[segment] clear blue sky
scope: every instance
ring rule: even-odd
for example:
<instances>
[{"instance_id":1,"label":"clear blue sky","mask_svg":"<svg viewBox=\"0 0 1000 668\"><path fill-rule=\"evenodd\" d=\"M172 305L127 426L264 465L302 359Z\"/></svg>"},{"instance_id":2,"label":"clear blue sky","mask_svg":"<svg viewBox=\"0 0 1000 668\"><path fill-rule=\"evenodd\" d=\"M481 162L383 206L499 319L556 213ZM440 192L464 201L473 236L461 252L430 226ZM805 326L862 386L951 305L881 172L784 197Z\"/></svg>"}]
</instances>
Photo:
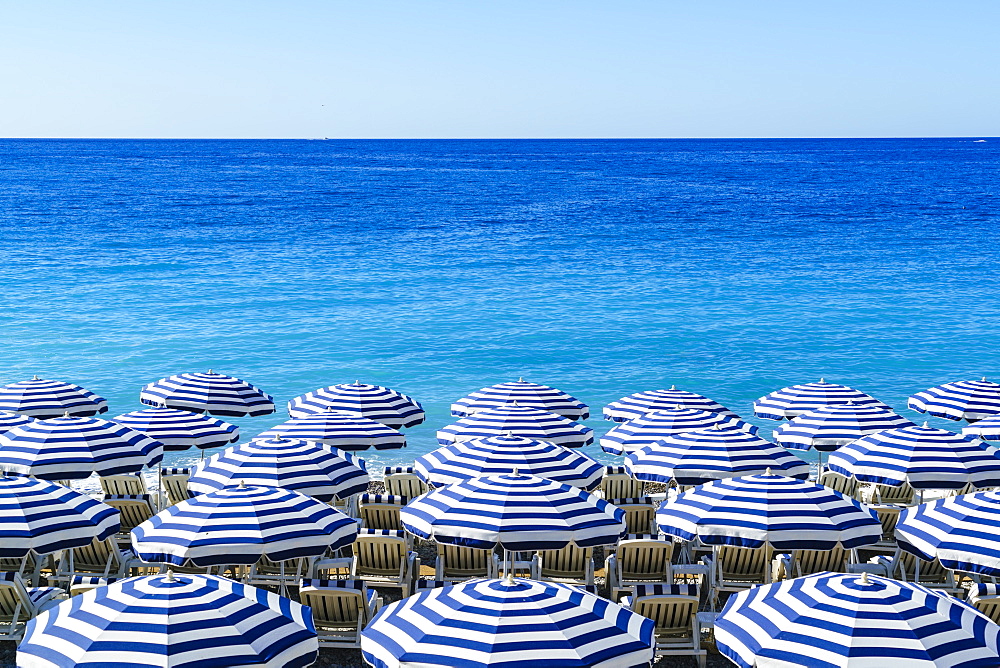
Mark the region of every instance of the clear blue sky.
<instances>
[{"instance_id":1,"label":"clear blue sky","mask_svg":"<svg viewBox=\"0 0 1000 668\"><path fill-rule=\"evenodd\" d=\"M1000 1L872 1L672 0L651 1L487 0L223 1L92 1L0 0L0 137L540 137L1000 136Z\"/></svg>"}]
</instances>

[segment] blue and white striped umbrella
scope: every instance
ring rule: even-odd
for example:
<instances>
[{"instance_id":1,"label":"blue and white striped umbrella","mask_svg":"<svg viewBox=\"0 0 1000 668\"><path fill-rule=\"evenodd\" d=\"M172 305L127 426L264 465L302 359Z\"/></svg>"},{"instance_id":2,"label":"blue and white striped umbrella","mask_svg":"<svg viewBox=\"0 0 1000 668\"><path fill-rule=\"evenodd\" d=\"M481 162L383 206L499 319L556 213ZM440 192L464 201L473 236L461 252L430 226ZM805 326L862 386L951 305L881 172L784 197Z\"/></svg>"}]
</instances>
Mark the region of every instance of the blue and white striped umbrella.
<instances>
[{"instance_id":1,"label":"blue and white striped umbrella","mask_svg":"<svg viewBox=\"0 0 1000 668\"><path fill-rule=\"evenodd\" d=\"M741 668L807 666L811 668L929 668L986 667L999 665L998 644L999 626L968 605L942 592L935 592L920 585L874 576L825 572L761 586L731 596L715 624L716 643L721 653Z\"/></svg>"},{"instance_id":2,"label":"blue and white striped umbrella","mask_svg":"<svg viewBox=\"0 0 1000 668\"><path fill-rule=\"evenodd\" d=\"M68 599L30 620L16 656L18 668L220 668L226 666L253 666L257 668L298 668L311 665L318 658L318 643L310 609L273 593L212 575L166 574L124 579Z\"/></svg>"},{"instance_id":3,"label":"blue and white striped umbrella","mask_svg":"<svg viewBox=\"0 0 1000 668\"><path fill-rule=\"evenodd\" d=\"M900 547L926 560L938 558L946 568L1000 577L1000 492L985 491L939 499L904 509L900 515L896 528L896 539Z\"/></svg>"},{"instance_id":4,"label":"blue and white striped umbrella","mask_svg":"<svg viewBox=\"0 0 1000 668\"><path fill-rule=\"evenodd\" d=\"M642 481L669 483L673 480L682 486L697 485L714 480L765 473L769 470L776 474L803 479L809 478L810 466L794 455L760 437L733 426L722 427L717 424L707 429L677 434L665 438L628 455L625 460L625 468L632 477Z\"/></svg>"},{"instance_id":5,"label":"blue and white striped umbrella","mask_svg":"<svg viewBox=\"0 0 1000 668\"><path fill-rule=\"evenodd\" d=\"M403 448L406 444L406 439L400 432L379 422L347 412L328 409L321 412L290 419L258 435L257 439L268 439L278 437L284 437L321 443L340 450L351 451L363 450L373 447L378 450Z\"/></svg>"},{"instance_id":6,"label":"blue and white striped umbrella","mask_svg":"<svg viewBox=\"0 0 1000 668\"><path fill-rule=\"evenodd\" d=\"M207 449L221 446L239 441L239 427L205 415L177 409L159 407L135 411L117 416L113 421L145 434L164 445L164 451L182 451L194 447L201 449Z\"/></svg>"},{"instance_id":7,"label":"blue and white striped umbrella","mask_svg":"<svg viewBox=\"0 0 1000 668\"><path fill-rule=\"evenodd\" d=\"M34 418L33 418L8 411L0 411L0 434L4 433L15 427L32 422Z\"/></svg>"},{"instance_id":8,"label":"blue and white striped umbrella","mask_svg":"<svg viewBox=\"0 0 1000 668\"><path fill-rule=\"evenodd\" d=\"M874 406L866 406L849 404L827 406L798 415L776 429L773 433L774 439L780 444L790 449L805 450L812 448L826 452L831 451L865 436L884 430L916 426L912 422L888 410Z\"/></svg>"},{"instance_id":9,"label":"blue and white striped umbrella","mask_svg":"<svg viewBox=\"0 0 1000 668\"><path fill-rule=\"evenodd\" d=\"M235 417L255 417L275 413L274 398L255 386L240 379L210 371L206 372L183 373L158 380L143 387L140 394L140 401L144 404L197 412L206 412L213 415Z\"/></svg>"},{"instance_id":10,"label":"blue and white striped umbrella","mask_svg":"<svg viewBox=\"0 0 1000 668\"><path fill-rule=\"evenodd\" d=\"M580 452L543 441L511 435L502 435L456 443L441 447L416 459L414 463L414 470L419 477L433 486L441 486L468 479L490 475L519 473L539 477L590 490L598 486L603 475L604 466Z\"/></svg>"},{"instance_id":11,"label":"blue and white striped umbrella","mask_svg":"<svg viewBox=\"0 0 1000 668\"><path fill-rule=\"evenodd\" d=\"M992 416L994 417L985 418L969 425L962 429L962 434L979 438L988 441L1000 441L1000 416Z\"/></svg>"},{"instance_id":12,"label":"blue and white striped umbrella","mask_svg":"<svg viewBox=\"0 0 1000 668\"><path fill-rule=\"evenodd\" d=\"M768 394L754 402L754 413L759 417L776 420L790 419L802 414L825 406L852 403L857 406L870 406L890 410L888 406L867 394L848 386L830 383L822 379L817 383L810 383L790 386Z\"/></svg>"},{"instance_id":13,"label":"blue and white striped umbrella","mask_svg":"<svg viewBox=\"0 0 1000 668\"><path fill-rule=\"evenodd\" d=\"M134 552L145 561L183 565L188 559L198 567L256 563L263 557L276 561L323 555L328 548L336 550L354 543L358 530L357 522L323 502L293 491L271 487L240 485L197 496L168 507L134 529L131 538Z\"/></svg>"},{"instance_id":14,"label":"blue and white striped umbrella","mask_svg":"<svg viewBox=\"0 0 1000 668\"><path fill-rule=\"evenodd\" d=\"M522 378L515 382L506 382L483 388L466 396L451 405L451 415L458 417L464 417L480 411L501 407L508 404L530 407L557 414L574 421L587 420L590 415L588 406L569 394L555 388L526 381Z\"/></svg>"},{"instance_id":15,"label":"blue and white striped umbrella","mask_svg":"<svg viewBox=\"0 0 1000 668\"><path fill-rule=\"evenodd\" d=\"M736 427L751 434L757 434L758 428L735 417L728 416L722 413L682 408L656 411L615 426L599 441L604 451L613 454L629 454L670 436L677 434L709 428L715 425Z\"/></svg>"},{"instance_id":16,"label":"blue and white striped umbrella","mask_svg":"<svg viewBox=\"0 0 1000 668\"><path fill-rule=\"evenodd\" d=\"M437 431L437 439L440 444L445 445L452 443L508 434L546 441L566 447L581 447L593 443L593 430L556 414L534 408L512 404L496 408L477 412Z\"/></svg>"},{"instance_id":17,"label":"blue and white striped umbrella","mask_svg":"<svg viewBox=\"0 0 1000 668\"><path fill-rule=\"evenodd\" d=\"M908 407L916 411L951 420L966 420L970 422L1000 415L1000 384L994 383L982 378L982 380L959 381L943 384L912 395L908 401Z\"/></svg>"},{"instance_id":18,"label":"blue and white striped umbrella","mask_svg":"<svg viewBox=\"0 0 1000 668\"><path fill-rule=\"evenodd\" d=\"M824 486L812 482L776 475L755 475L710 482L679 494L661 505L656 514L657 525L663 533L686 540L698 538L705 544L758 548L767 544L777 550L786 551L805 549L826 550L839 546L849 549L877 542L882 534L882 526L875 513L858 502Z\"/></svg>"},{"instance_id":19,"label":"blue and white striped umbrella","mask_svg":"<svg viewBox=\"0 0 1000 668\"><path fill-rule=\"evenodd\" d=\"M420 403L407 395L385 387L360 383L356 381L352 384L340 384L321 388L294 398L288 402L288 414L292 419L323 412L329 409L346 412L378 422L394 429L416 426L425 421L425 413Z\"/></svg>"},{"instance_id":20,"label":"blue and white striped umbrella","mask_svg":"<svg viewBox=\"0 0 1000 668\"><path fill-rule=\"evenodd\" d=\"M572 585L517 579L512 581L484 579L423 591L383 608L362 633L361 649L366 662L376 668L407 668L433 665L454 668L532 668L539 666L566 668L646 668L653 659L653 621Z\"/></svg>"},{"instance_id":21,"label":"blue and white striped umbrella","mask_svg":"<svg viewBox=\"0 0 1000 668\"><path fill-rule=\"evenodd\" d=\"M111 421L84 417L64 417L36 421L16 427L0 436L0 469L48 480L72 480L88 478L93 472L103 476L139 472L144 466L155 466L162 460L163 446L142 433Z\"/></svg>"},{"instance_id":22,"label":"blue and white striped umbrella","mask_svg":"<svg viewBox=\"0 0 1000 668\"><path fill-rule=\"evenodd\" d=\"M36 376L30 380L17 382L0 387L0 410L8 411L35 418L49 418L67 415L88 417L108 411L107 400L80 386L64 382L41 379Z\"/></svg>"},{"instance_id":23,"label":"blue and white striped umbrella","mask_svg":"<svg viewBox=\"0 0 1000 668\"><path fill-rule=\"evenodd\" d=\"M31 549L37 554L47 554L60 550L89 545L95 537L103 541L119 531L119 511L60 484L20 476L16 477L0 475L0 558L23 558Z\"/></svg>"},{"instance_id":24,"label":"blue and white striped umbrella","mask_svg":"<svg viewBox=\"0 0 1000 668\"><path fill-rule=\"evenodd\" d=\"M623 511L597 496L571 486L527 475L501 475L470 479L430 491L409 502L401 511L401 520L404 528L416 536L444 543L482 549L500 546L509 551L562 549L571 541L580 547L614 544L626 531Z\"/></svg>"},{"instance_id":25,"label":"blue and white striped umbrella","mask_svg":"<svg viewBox=\"0 0 1000 668\"><path fill-rule=\"evenodd\" d=\"M861 438L843 447L831 454L828 464L830 470L863 482L887 485L899 485L906 483L917 489L960 489L970 482L978 487L1000 486L1000 451L971 436L963 436L947 430L932 428L925 423L923 427L905 427L878 432Z\"/></svg>"},{"instance_id":26,"label":"blue and white striped umbrella","mask_svg":"<svg viewBox=\"0 0 1000 668\"><path fill-rule=\"evenodd\" d=\"M723 414L732 417L739 417L737 414L717 402L702 395L683 390L679 390L674 386L667 390L656 390L640 392L624 397L605 406L603 412L604 419L619 422L624 422L641 417L651 412L673 409L678 407Z\"/></svg>"},{"instance_id":27,"label":"blue and white striped umbrella","mask_svg":"<svg viewBox=\"0 0 1000 668\"><path fill-rule=\"evenodd\" d=\"M369 481L364 461L350 454L315 443L290 439L264 439L235 445L200 462L195 466L188 481L188 490L196 494L207 493L244 482L249 485L273 486L296 491L326 502L336 498L342 499L367 490Z\"/></svg>"}]
</instances>

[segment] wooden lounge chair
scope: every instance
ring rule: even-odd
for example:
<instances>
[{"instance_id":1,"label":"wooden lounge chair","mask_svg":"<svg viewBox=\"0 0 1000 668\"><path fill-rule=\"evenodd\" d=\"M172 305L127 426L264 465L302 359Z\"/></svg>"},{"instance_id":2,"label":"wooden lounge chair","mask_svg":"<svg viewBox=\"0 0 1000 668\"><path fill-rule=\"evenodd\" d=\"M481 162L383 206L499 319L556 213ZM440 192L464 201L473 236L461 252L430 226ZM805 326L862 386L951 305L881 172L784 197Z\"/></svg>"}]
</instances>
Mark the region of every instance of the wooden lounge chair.
<instances>
[{"instance_id":1,"label":"wooden lounge chair","mask_svg":"<svg viewBox=\"0 0 1000 668\"><path fill-rule=\"evenodd\" d=\"M104 541L95 540L86 546L65 550L52 577L56 581L70 583L75 576L93 576L121 578L127 576L132 568L146 568L158 570L158 565L150 564L139 559L130 551L120 549L117 542L112 537Z\"/></svg>"},{"instance_id":2,"label":"wooden lounge chair","mask_svg":"<svg viewBox=\"0 0 1000 668\"><path fill-rule=\"evenodd\" d=\"M34 586L40 581L40 576L41 564L48 556L37 556L30 550L25 556L20 558L6 557L0 557L0 572L17 572L29 587Z\"/></svg>"},{"instance_id":3,"label":"wooden lounge chair","mask_svg":"<svg viewBox=\"0 0 1000 668\"><path fill-rule=\"evenodd\" d=\"M302 604L310 607L320 647L356 648L360 646L361 632L382 605L382 601L375 590L369 590L363 580L336 580L304 579L299 582L299 599Z\"/></svg>"},{"instance_id":4,"label":"wooden lounge chair","mask_svg":"<svg viewBox=\"0 0 1000 668\"><path fill-rule=\"evenodd\" d=\"M400 518L400 511L407 502L407 498L393 495L373 494L361 494L358 500L358 511L363 527L370 529L378 529L395 531L402 529Z\"/></svg>"},{"instance_id":5,"label":"wooden lounge chair","mask_svg":"<svg viewBox=\"0 0 1000 668\"><path fill-rule=\"evenodd\" d=\"M697 585L675 585L654 584L650 585L637 585L631 595L621 598L621 604L629 609L654 621L655 656L690 656L696 659L700 668L705 668L707 661L707 650L701 647L702 625L699 620L698 611L700 597Z\"/></svg>"},{"instance_id":6,"label":"wooden lounge chair","mask_svg":"<svg viewBox=\"0 0 1000 668\"><path fill-rule=\"evenodd\" d=\"M160 481L166 496L165 503L171 506L190 498L190 493L187 488L187 484L190 476L190 469L186 468L162 468Z\"/></svg>"},{"instance_id":7,"label":"wooden lounge chair","mask_svg":"<svg viewBox=\"0 0 1000 668\"><path fill-rule=\"evenodd\" d=\"M915 489L906 483L896 486L878 484L873 484L869 486L864 495L867 503L874 504L891 504L895 505L908 506L914 504Z\"/></svg>"},{"instance_id":8,"label":"wooden lounge chair","mask_svg":"<svg viewBox=\"0 0 1000 668\"><path fill-rule=\"evenodd\" d=\"M865 546L864 550L880 550L894 552L897 546L895 536L895 530L900 514L904 507L899 505L889 504L870 504L868 507L875 512L882 525L882 534L878 542L871 545Z\"/></svg>"},{"instance_id":9,"label":"wooden lounge chair","mask_svg":"<svg viewBox=\"0 0 1000 668\"><path fill-rule=\"evenodd\" d=\"M149 493L145 480L139 473L130 474L107 476L103 476L99 478L100 483L102 490L105 495L144 495Z\"/></svg>"},{"instance_id":10,"label":"wooden lounge chair","mask_svg":"<svg viewBox=\"0 0 1000 668\"><path fill-rule=\"evenodd\" d=\"M853 477L847 477L833 471L826 470L818 477L818 483L834 490L850 498L857 498L859 488L858 481Z\"/></svg>"},{"instance_id":11,"label":"wooden lounge chair","mask_svg":"<svg viewBox=\"0 0 1000 668\"><path fill-rule=\"evenodd\" d=\"M117 578L107 578L96 576L74 576L70 583L69 596L76 596L91 590L117 581Z\"/></svg>"},{"instance_id":12,"label":"wooden lounge chair","mask_svg":"<svg viewBox=\"0 0 1000 668\"><path fill-rule=\"evenodd\" d=\"M129 545L131 532L135 527L149 519L156 513L149 494L133 495L125 495L109 494L102 497L102 502L118 510L120 515L120 529L117 537L125 545Z\"/></svg>"},{"instance_id":13,"label":"wooden lounge chair","mask_svg":"<svg viewBox=\"0 0 1000 668\"><path fill-rule=\"evenodd\" d=\"M415 584L414 591L419 591L427 589L431 589L440 588L453 585L453 582L442 580L434 580L416 579Z\"/></svg>"},{"instance_id":14,"label":"wooden lounge chair","mask_svg":"<svg viewBox=\"0 0 1000 668\"><path fill-rule=\"evenodd\" d=\"M651 533L656 531L654 526L656 507L655 503L651 497L633 497L631 498L617 498L610 500L613 505L625 511L625 520L628 533Z\"/></svg>"},{"instance_id":15,"label":"wooden lounge chair","mask_svg":"<svg viewBox=\"0 0 1000 668\"><path fill-rule=\"evenodd\" d=\"M872 559L872 563L879 564L885 568L886 577L904 581L915 582L931 589L944 591L958 597L962 597L966 590L957 583L953 572L945 568L937 558L931 561L919 559L910 552L898 548L892 557L880 556Z\"/></svg>"},{"instance_id":16,"label":"wooden lounge chair","mask_svg":"<svg viewBox=\"0 0 1000 668\"><path fill-rule=\"evenodd\" d=\"M400 588L404 597L408 596L414 580L419 573L419 558L415 552L410 551L408 539L402 531L362 529L353 545L353 558L351 562L350 578L361 579L373 585Z\"/></svg>"},{"instance_id":17,"label":"wooden lounge chair","mask_svg":"<svg viewBox=\"0 0 1000 668\"><path fill-rule=\"evenodd\" d=\"M558 550L546 550L537 552L533 559L532 579L546 581L553 581L584 586L594 585L594 574L595 568L593 554L593 548L581 548L570 542L566 547Z\"/></svg>"},{"instance_id":18,"label":"wooden lounge chair","mask_svg":"<svg viewBox=\"0 0 1000 668\"><path fill-rule=\"evenodd\" d=\"M281 562L274 562L264 556L259 561L251 566L245 580L247 584L264 587L277 587L284 595L288 586L297 584L310 571L309 560L305 558L292 559Z\"/></svg>"},{"instance_id":19,"label":"wooden lounge chair","mask_svg":"<svg viewBox=\"0 0 1000 668\"><path fill-rule=\"evenodd\" d=\"M0 572L0 640L8 640L19 641L24 634L25 624L39 613L46 610L65 598L65 590L54 587L29 588L19 573L13 572Z\"/></svg>"},{"instance_id":20,"label":"wooden lounge chair","mask_svg":"<svg viewBox=\"0 0 1000 668\"><path fill-rule=\"evenodd\" d=\"M496 578L499 571L499 558L492 550L471 548L460 546L438 543L435 564L435 579L440 581L455 582L478 578Z\"/></svg>"},{"instance_id":21,"label":"wooden lounge chair","mask_svg":"<svg viewBox=\"0 0 1000 668\"><path fill-rule=\"evenodd\" d=\"M601 494L606 500L614 499L639 497L643 495L644 483L631 477L622 466L607 466L600 487Z\"/></svg>"},{"instance_id":22,"label":"wooden lounge chair","mask_svg":"<svg viewBox=\"0 0 1000 668\"><path fill-rule=\"evenodd\" d=\"M390 495L399 496L409 499L414 498L429 490L428 485L414 473L413 467L384 467L384 484L386 493Z\"/></svg>"},{"instance_id":23,"label":"wooden lounge chair","mask_svg":"<svg viewBox=\"0 0 1000 668\"><path fill-rule=\"evenodd\" d=\"M772 573L771 564L774 555L771 547L747 548L726 545L714 546L712 555L703 557L702 561L711 567L710 581L712 588L712 606L716 608L721 592L737 592L770 582Z\"/></svg>"},{"instance_id":24,"label":"wooden lounge chair","mask_svg":"<svg viewBox=\"0 0 1000 668\"><path fill-rule=\"evenodd\" d=\"M1000 624L1000 586L993 583L988 583L984 584L973 584L972 588L970 589L968 603L987 616L995 623Z\"/></svg>"},{"instance_id":25,"label":"wooden lounge chair","mask_svg":"<svg viewBox=\"0 0 1000 668\"><path fill-rule=\"evenodd\" d=\"M651 534L631 534L619 542L614 553L606 559L606 577L612 599L616 601L621 593L641 584L673 584L672 561L675 544L672 540L655 536Z\"/></svg>"},{"instance_id":26,"label":"wooden lounge chair","mask_svg":"<svg viewBox=\"0 0 1000 668\"><path fill-rule=\"evenodd\" d=\"M774 581L800 577L826 571L842 573L847 573L851 555L851 551L838 546L829 550L797 550L790 553L777 555L774 560L772 577Z\"/></svg>"}]
</instances>

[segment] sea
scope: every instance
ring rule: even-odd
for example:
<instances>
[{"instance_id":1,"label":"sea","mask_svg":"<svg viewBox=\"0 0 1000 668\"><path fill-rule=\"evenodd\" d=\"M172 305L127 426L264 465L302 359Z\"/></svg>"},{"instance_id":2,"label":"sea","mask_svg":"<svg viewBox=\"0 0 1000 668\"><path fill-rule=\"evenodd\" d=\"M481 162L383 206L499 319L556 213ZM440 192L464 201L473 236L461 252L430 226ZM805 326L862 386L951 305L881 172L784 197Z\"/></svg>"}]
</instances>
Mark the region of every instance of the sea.
<instances>
[{"instance_id":1,"label":"sea","mask_svg":"<svg viewBox=\"0 0 1000 668\"><path fill-rule=\"evenodd\" d=\"M211 369L248 380L276 397L277 415L234 420L246 440L284 420L287 400L318 387L357 380L395 388L421 401L428 415L425 424L407 430L407 449L364 453L370 468L407 463L437 447L434 431L450 422L450 403L480 387L520 378L557 387L590 404L598 436L614 425L601 419L601 406L633 392L674 386L710 396L759 426L766 437L777 423L752 417L753 400L783 386L826 379L870 392L916 422L926 418L905 408L908 395L936 384L970 378L1000 379L1000 139L975 137L914 139L466 140L0 140L0 385L37 376L78 383L109 399L111 416L138 409L140 386L170 374ZM191 464L200 452L169 453L172 465ZM584 450L606 463L618 461L594 445Z\"/></svg>"}]
</instances>

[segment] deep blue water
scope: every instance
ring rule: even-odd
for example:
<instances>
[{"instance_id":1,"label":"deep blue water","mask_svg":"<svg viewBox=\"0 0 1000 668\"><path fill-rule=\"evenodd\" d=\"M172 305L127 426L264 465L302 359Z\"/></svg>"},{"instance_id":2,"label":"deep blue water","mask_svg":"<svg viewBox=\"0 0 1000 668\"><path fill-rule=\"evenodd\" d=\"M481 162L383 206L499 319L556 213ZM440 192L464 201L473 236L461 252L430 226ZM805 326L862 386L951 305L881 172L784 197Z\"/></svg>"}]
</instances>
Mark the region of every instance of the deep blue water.
<instances>
[{"instance_id":1,"label":"deep blue water","mask_svg":"<svg viewBox=\"0 0 1000 668\"><path fill-rule=\"evenodd\" d=\"M904 408L906 395L936 383L976 377L1000 377L998 274L999 139L888 139L880 140L278 141L0 140L0 384L38 376L77 382L109 398L112 415L138 408L138 387L165 375L209 368L245 378L284 400L323 385L359 379L399 389L423 401L428 423L409 431L410 449L369 457L374 464L405 462L434 447L434 431L450 421L448 404L472 389L521 376L565 389L593 407L592 427L603 433L599 407L627 393L672 385L704 393L748 417L753 399L781 386L824 378L867 390L912 419L924 419ZM285 417L236 420L249 438Z\"/></svg>"}]
</instances>

